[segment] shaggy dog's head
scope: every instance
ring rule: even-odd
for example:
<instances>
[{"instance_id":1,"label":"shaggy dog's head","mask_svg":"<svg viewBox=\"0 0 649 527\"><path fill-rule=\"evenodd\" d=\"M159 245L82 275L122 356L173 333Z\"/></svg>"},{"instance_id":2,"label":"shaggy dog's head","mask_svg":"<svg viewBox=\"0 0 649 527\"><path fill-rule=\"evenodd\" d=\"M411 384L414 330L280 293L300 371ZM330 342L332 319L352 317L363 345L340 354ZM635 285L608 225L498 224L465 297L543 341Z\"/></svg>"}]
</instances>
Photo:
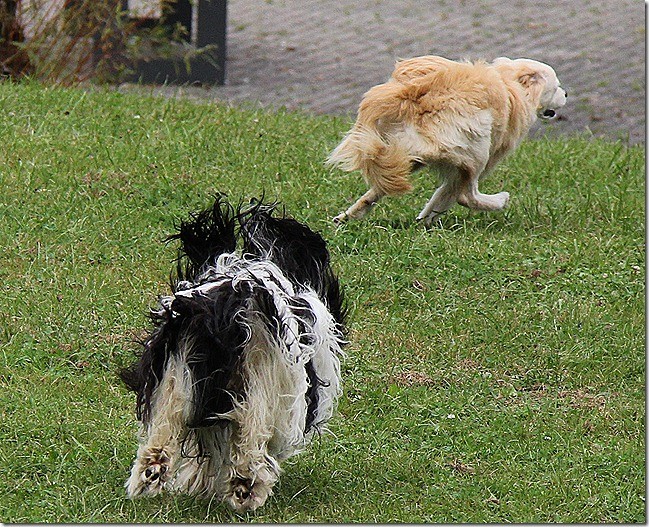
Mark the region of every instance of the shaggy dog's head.
<instances>
[{"instance_id":1,"label":"shaggy dog's head","mask_svg":"<svg viewBox=\"0 0 649 527\"><path fill-rule=\"evenodd\" d=\"M493 66L497 68L504 77L512 78L522 85L536 106L537 115L542 118L547 119L553 118L556 114L556 110L566 105L567 92L562 88L555 72L551 67L544 63L529 59L510 59L506 57L499 57L492 62Z\"/></svg>"}]
</instances>

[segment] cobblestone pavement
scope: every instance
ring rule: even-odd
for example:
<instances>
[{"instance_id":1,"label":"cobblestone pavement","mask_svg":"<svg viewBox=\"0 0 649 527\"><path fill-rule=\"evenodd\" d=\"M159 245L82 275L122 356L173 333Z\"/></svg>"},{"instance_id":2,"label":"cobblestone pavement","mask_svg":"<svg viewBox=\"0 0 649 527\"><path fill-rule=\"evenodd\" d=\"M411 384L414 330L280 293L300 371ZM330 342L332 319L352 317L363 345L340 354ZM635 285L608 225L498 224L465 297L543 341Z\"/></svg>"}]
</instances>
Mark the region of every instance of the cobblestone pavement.
<instances>
[{"instance_id":1,"label":"cobblestone pavement","mask_svg":"<svg viewBox=\"0 0 649 527\"><path fill-rule=\"evenodd\" d=\"M645 4L635 0L508 0L228 0L226 85L219 87L169 87L157 89L183 96L225 101L236 104L246 101L270 107L284 106L318 114L348 114L352 118L363 93L370 87L387 79L396 59L428 54L442 55L449 58L492 59L498 56L533 58L553 65L569 95L568 104L553 123L536 125L533 133L557 134L583 132L642 144L645 137Z\"/></svg>"}]
</instances>

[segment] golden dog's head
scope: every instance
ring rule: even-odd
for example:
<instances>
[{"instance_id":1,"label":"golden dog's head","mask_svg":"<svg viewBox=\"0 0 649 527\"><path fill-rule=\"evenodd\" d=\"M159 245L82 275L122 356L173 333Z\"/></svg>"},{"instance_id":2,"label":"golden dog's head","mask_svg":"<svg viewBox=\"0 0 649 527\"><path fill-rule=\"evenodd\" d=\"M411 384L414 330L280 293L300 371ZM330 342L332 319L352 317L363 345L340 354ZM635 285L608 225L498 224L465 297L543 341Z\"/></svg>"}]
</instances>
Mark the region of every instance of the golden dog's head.
<instances>
[{"instance_id":1,"label":"golden dog's head","mask_svg":"<svg viewBox=\"0 0 649 527\"><path fill-rule=\"evenodd\" d=\"M536 106L537 116L548 120L556 115L554 111L566 105L567 93L561 86L558 78L553 68L544 63L529 59L510 59L506 57L499 57L492 62L493 66L500 71L503 76L512 78L522 85Z\"/></svg>"}]
</instances>

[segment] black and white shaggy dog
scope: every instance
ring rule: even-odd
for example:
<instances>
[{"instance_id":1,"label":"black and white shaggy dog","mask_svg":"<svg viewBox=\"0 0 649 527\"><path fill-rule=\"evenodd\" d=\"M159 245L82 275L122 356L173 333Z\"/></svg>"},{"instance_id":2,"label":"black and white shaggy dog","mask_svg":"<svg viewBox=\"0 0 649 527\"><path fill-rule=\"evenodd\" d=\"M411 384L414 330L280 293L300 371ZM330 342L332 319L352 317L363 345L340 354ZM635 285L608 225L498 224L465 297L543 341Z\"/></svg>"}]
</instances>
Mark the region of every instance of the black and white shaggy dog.
<instances>
[{"instance_id":1,"label":"black and white shaggy dog","mask_svg":"<svg viewBox=\"0 0 649 527\"><path fill-rule=\"evenodd\" d=\"M176 280L172 280L172 295L163 297L151 315L154 325L137 362L121 372L122 381L137 394L137 417L141 421L138 453L126 486L128 496L151 495L166 491L221 498L238 511L253 510L264 504L279 476L281 460L298 453L331 417L341 390L339 361L344 343L344 309L340 286L330 266L328 249L321 236L295 220L275 213L276 206L256 202L246 208L234 208L219 196L211 209L192 215L171 238L181 242Z\"/></svg>"}]
</instances>

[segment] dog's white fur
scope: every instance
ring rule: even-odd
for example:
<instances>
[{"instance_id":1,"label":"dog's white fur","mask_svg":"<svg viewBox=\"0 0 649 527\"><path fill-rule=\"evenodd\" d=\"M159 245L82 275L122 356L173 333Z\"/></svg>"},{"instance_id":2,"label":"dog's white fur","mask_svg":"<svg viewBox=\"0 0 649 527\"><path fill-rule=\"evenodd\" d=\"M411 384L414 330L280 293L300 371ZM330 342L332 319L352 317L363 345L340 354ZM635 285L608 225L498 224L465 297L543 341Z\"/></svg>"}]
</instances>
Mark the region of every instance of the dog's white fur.
<instances>
[{"instance_id":1,"label":"dog's white fur","mask_svg":"<svg viewBox=\"0 0 649 527\"><path fill-rule=\"evenodd\" d=\"M509 203L509 193L503 192L493 195L481 194L478 189L478 181L519 144L537 117L552 117L555 109L565 106L567 96L551 66L532 60L501 57L491 62L457 62L435 56L423 56L398 62L388 82L373 87L363 97L355 124L326 161L346 171L360 170L370 189L348 209L334 218L336 222L363 217L381 197L406 193L412 189L408 176L419 164L437 167L441 177L441 184L417 218L428 225L456 203L476 210L501 210Z\"/></svg>"},{"instance_id":2,"label":"dog's white fur","mask_svg":"<svg viewBox=\"0 0 649 527\"><path fill-rule=\"evenodd\" d=\"M245 383L245 399L235 401L233 411L214 417L219 423L212 426L190 429L187 425L192 408L192 376L187 364L193 345L191 340L184 341L179 355L169 358L162 378L153 395L150 420L140 428L138 453L126 486L128 496L153 495L162 491L181 492L207 497L220 496L238 511L255 510L265 502L280 474L280 461L299 452L310 440L316 430L304 434L307 409L305 398L308 382L304 364L311 360L319 378L325 381L320 390L315 423L325 423L331 416L341 391L339 357L341 353L342 336L336 322L316 292L307 287L298 292L275 264L267 260L249 260L235 253L224 253L192 285L161 299L160 314L169 309L176 297L208 294L209 290L227 281L236 289L243 287L262 287L270 293L287 338L270 334L261 314L253 307L236 315L243 318L248 329L248 337L243 354L241 377ZM299 311L294 308L296 301L309 307L309 319L302 318Z\"/></svg>"}]
</instances>

